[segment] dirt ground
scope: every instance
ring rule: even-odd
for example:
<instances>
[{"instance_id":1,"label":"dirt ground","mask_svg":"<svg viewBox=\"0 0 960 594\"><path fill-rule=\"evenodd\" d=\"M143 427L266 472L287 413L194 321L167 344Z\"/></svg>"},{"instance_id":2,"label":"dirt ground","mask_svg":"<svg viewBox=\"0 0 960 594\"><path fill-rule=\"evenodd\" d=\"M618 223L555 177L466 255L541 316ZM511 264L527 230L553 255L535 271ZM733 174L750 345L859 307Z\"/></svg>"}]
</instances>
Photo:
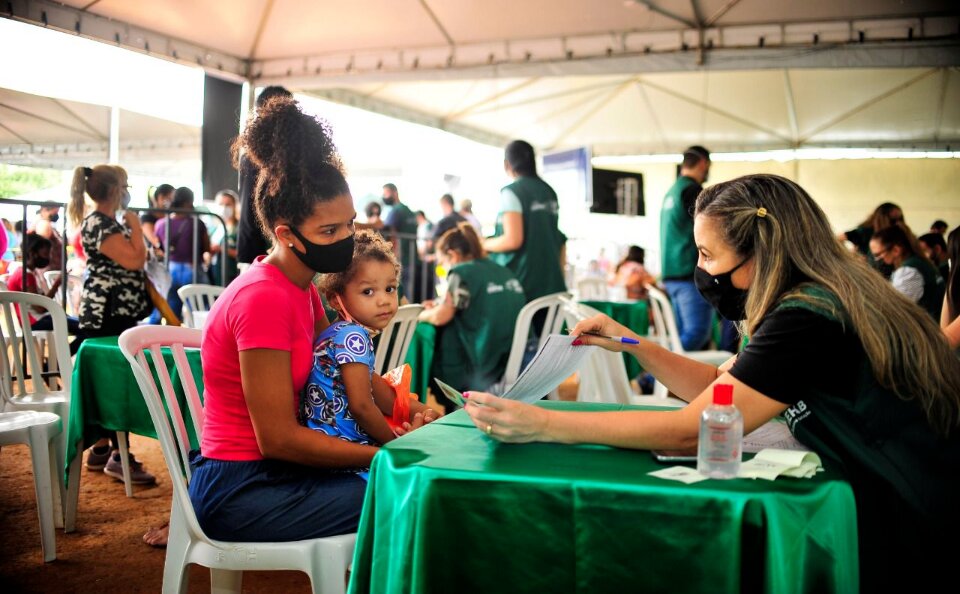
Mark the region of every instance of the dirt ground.
<instances>
[{"instance_id":1,"label":"dirt ground","mask_svg":"<svg viewBox=\"0 0 960 594\"><path fill-rule=\"evenodd\" d=\"M157 476L158 482L156 486L134 486L134 498L126 498L122 483L100 472L82 471L76 531L65 535L61 529L56 530L57 559L49 564L42 561L39 528L29 451L25 446L3 447L0 455L0 592L11 593L156 593L161 589L165 550L149 547L140 540L145 531L164 522L169 512L172 490L158 441L131 434L131 448L148 470ZM245 572L243 580L243 592L310 593L308 576L299 572ZM209 572L204 567L192 566L190 572L190 593L210 593Z\"/></svg>"}]
</instances>

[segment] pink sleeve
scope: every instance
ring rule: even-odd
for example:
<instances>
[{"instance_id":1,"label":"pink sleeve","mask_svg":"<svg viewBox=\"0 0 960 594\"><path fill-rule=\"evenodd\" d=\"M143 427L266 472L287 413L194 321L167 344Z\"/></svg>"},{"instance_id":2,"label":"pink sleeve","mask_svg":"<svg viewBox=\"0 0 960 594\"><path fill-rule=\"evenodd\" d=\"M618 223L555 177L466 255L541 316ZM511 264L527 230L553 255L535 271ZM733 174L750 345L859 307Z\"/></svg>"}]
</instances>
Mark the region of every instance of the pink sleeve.
<instances>
[{"instance_id":1,"label":"pink sleeve","mask_svg":"<svg viewBox=\"0 0 960 594\"><path fill-rule=\"evenodd\" d=\"M295 327L292 317L295 313L294 308L290 307L288 296L282 292L270 290L270 284L261 282L242 288L236 295L229 309L228 324L232 329L236 340L238 351L257 349L267 349L292 351L293 340L291 329Z\"/></svg>"}]
</instances>

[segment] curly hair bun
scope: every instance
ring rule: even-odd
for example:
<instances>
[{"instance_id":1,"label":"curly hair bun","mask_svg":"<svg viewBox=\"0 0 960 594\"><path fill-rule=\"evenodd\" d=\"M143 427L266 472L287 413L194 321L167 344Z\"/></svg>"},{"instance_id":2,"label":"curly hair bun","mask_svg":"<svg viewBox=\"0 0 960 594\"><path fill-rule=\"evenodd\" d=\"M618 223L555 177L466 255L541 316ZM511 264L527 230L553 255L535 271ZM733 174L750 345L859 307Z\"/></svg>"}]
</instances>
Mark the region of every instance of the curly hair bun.
<instances>
[{"instance_id":1,"label":"curly hair bun","mask_svg":"<svg viewBox=\"0 0 960 594\"><path fill-rule=\"evenodd\" d=\"M297 226L312 214L315 205L350 192L344 177L342 163L332 139L332 132L328 123L303 112L300 106L292 96L277 95L270 98L259 108L234 146L235 156L242 150L259 172L254 196L258 217L268 235L278 219Z\"/></svg>"}]
</instances>

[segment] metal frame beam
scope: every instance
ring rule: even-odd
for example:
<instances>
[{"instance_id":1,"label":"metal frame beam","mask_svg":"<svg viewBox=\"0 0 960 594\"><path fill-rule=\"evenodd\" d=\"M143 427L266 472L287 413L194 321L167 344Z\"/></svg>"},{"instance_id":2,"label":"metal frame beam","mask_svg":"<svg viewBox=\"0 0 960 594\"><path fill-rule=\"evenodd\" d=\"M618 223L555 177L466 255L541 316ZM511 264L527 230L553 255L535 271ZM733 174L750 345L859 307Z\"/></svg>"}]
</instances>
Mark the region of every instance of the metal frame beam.
<instances>
[{"instance_id":1,"label":"metal frame beam","mask_svg":"<svg viewBox=\"0 0 960 594\"><path fill-rule=\"evenodd\" d=\"M187 65L199 66L212 74L232 80L244 81L249 69L249 60L145 28L132 25L126 22L103 17L88 11L94 2L82 8L76 8L48 0L6 0L0 16L6 18L86 38Z\"/></svg>"},{"instance_id":2,"label":"metal frame beam","mask_svg":"<svg viewBox=\"0 0 960 594\"><path fill-rule=\"evenodd\" d=\"M91 134L91 131L80 129L46 117L38 115L33 113L4 103L0 103L0 108L16 112L26 116L88 137L92 136L93 138L101 139L102 135L98 133Z\"/></svg>"},{"instance_id":3,"label":"metal frame beam","mask_svg":"<svg viewBox=\"0 0 960 594\"><path fill-rule=\"evenodd\" d=\"M788 70L783 70L784 95L787 106L788 118L791 130L791 135L795 144L799 142L800 136L798 119L792 87L792 83L790 79L790 74Z\"/></svg>"}]
</instances>

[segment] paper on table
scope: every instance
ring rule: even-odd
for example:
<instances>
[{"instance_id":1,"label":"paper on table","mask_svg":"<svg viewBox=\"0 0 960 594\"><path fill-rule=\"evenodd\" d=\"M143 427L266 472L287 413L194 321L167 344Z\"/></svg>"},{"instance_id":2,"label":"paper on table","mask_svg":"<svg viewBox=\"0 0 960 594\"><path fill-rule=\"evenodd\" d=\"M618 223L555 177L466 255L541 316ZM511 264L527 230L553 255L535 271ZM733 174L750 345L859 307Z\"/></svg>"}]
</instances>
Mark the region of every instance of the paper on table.
<instances>
[{"instance_id":1,"label":"paper on table","mask_svg":"<svg viewBox=\"0 0 960 594\"><path fill-rule=\"evenodd\" d=\"M770 448L761 451L753 459L743 463L738 476L742 478L761 478L767 480L773 480L779 476L789 476L797 478L811 478L818 470L822 470L822 461L816 453L808 451L795 451Z\"/></svg>"},{"instance_id":2,"label":"paper on table","mask_svg":"<svg viewBox=\"0 0 960 594\"><path fill-rule=\"evenodd\" d=\"M767 448L773 448L783 450L810 451L807 447L793 437L785 422L775 418L769 421L754 431L743 437L743 452L756 453Z\"/></svg>"},{"instance_id":3,"label":"paper on table","mask_svg":"<svg viewBox=\"0 0 960 594\"><path fill-rule=\"evenodd\" d=\"M502 397L525 402L533 402L538 401L558 387L564 380L577 371L598 346L572 346L573 336L555 334L548 336L543 346L513 384Z\"/></svg>"},{"instance_id":4,"label":"paper on table","mask_svg":"<svg viewBox=\"0 0 960 594\"><path fill-rule=\"evenodd\" d=\"M668 480L673 480L689 484L699 482L708 478L692 468L683 466L675 466L662 469L648 473L648 475Z\"/></svg>"}]
</instances>

